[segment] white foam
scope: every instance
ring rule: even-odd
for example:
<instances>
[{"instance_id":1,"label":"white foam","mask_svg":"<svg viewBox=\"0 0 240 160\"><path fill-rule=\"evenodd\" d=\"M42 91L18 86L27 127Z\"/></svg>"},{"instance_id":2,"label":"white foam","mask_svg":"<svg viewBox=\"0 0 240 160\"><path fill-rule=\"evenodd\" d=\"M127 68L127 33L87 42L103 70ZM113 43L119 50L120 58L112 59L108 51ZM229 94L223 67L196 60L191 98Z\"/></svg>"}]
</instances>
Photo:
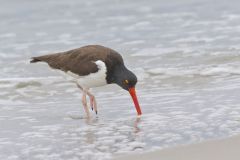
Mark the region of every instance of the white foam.
<instances>
[{"instance_id":1,"label":"white foam","mask_svg":"<svg viewBox=\"0 0 240 160\"><path fill-rule=\"evenodd\" d=\"M44 77L23 77L9 78L0 78L0 82L26 82L36 80L49 80L49 79L53 80L61 78L60 76L48 76Z\"/></svg>"},{"instance_id":2,"label":"white foam","mask_svg":"<svg viewBox=\"0 0 240 160\"><path fill-rule=\"evenodd\" d=\"M0 38L15 38L16 36L16 34L14 33L4 33L6 34L2 34L1 33Z\"/></svg>"},{"instance_id":3,"label":"white foam","mask_svg":"<svg viewBox=\"0 0 240 160\"><path fill-rule=\"evenodd\" d=\"M192 76L196 75L201 76L209 76L226 75L239 75L240 73L240 69L239 67L225 66L212 66L214 67L198 68L157 68L149 69L148 68L147 73L154 75L174 76Z\"/></svg>"},{"instance_id":4,"label":"white foam","mask_svg":"<svg viewBox=\"0 0 240 160\"><path fill-rule=\"evenodd\" d=\"M159 56L159 55L168 53L175 52L181 50L178 48L145 48L147 49L143 49L139 51L136 53L132 54L132 56L141 56L145 57L146 55L146 57L153 56Z\"/></svg>"}]
</instances>

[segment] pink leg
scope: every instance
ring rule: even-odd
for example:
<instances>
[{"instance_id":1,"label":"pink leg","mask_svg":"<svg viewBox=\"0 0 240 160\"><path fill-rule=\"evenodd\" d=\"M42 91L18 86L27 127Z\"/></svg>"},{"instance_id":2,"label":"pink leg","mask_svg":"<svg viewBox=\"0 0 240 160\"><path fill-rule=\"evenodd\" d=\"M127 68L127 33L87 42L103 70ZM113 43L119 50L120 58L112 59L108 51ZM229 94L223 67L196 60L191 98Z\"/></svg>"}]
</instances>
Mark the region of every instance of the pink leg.
<instances>
[{"instance_id":1,"label":"pink leg","mask_svg":"<svg viewBox=\"0 0 240 160\"><path fill-rule=\"evenodd\" d=\"M84 107L85 112L87 116L88 119L90 117L90 115L87 103L87 97L86 99L87 92L77 83L76 83L78 88L82 90L83 92L82 99L82 103Z\"/></svg>"},{"instance_id":2,"label":"pink leg","mask_svg":"<svg viewBox=\"0 0 240 160\"><path fill-rule=\"evenodd\" d=\"M98 113L97 109L97 105L96 101L95 96L91 94L91 93L87 91L88 92L86 92L90 99L90 104L92 108L92 110L93 108L96 114Z\"/></svg>"},{"instance_id":3,"label":"pink leg","mask_svg":"<svg viewBox=\"0 0 240 160\"><path fill-rule=\"evenodd\" d=\"M90 118L89 108L88 110L87 101L86 94L87 93L83 92L82 99L82 103L84 107L85 112L88 118L89 116Z\"/></svg>"},{"instance_id":4,"label":"pink leg","mask_svg":"<svg viewBox=\"0 0 240 160\"><path fill-rule=\"evenodd\" d=\"M96 115L98 113L97 109L97 105L96 100L94 95L90 93L87 89L83 89L83 87L82 87L77 83L76 83L78 88L82 90L83 92L83 100L82 98L83 101L81 102L85 103L84 107L87 106L86 93L88 95L90 99L90 103L91 109L95 111ZM87 111L86 110L85 108L85 110L87 114L88 116L89 114L88 108Z\"/></svg>"}]
</instances>

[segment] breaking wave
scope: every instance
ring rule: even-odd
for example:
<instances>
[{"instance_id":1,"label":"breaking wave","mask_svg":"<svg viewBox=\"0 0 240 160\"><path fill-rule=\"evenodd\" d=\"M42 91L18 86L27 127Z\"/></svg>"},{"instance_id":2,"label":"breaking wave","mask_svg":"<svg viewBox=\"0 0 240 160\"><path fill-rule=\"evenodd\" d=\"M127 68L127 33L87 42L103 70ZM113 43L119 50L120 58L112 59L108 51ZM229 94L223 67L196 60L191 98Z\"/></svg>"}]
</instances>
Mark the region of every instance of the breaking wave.
<instances>
[{"instance_id":1,"label":"breaking wave","mask_svg":"<svg viewBox=\"0 0 240 160\"><path fill-rule=\"evenodd\" d=\"M146 71L148 74L157 76L159 75L172 77L171 76L192 76L225 76L236 75L240 75L240 69L239 67L227 66L216 66L206 67L206 66L203 68L161 68L147 69L147 71Z\"/></svg>"}]
</instances>

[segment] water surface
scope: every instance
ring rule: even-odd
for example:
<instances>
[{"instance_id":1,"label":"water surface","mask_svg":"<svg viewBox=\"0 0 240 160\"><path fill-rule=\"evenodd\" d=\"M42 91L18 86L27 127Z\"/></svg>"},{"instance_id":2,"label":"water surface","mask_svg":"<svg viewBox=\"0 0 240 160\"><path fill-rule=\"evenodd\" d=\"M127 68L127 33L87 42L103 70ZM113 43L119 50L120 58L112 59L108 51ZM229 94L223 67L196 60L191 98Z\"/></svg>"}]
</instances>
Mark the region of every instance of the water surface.
<instances>
[{"instance_id":1,"label":"water surface","mask_svg":"<svg viewBox=\"0 0 240 160\"><path fill-rule=\"evenodd\" d=\"M0 159L13 160L27 159L32 160L44 159L71 160L79 159L100 160L110 158L114 155L135 152L142 152L184 144L195 143L209 139L218 139L240 133L240 108L239 104L240 84L240 10L239 12L240 2L236 0L228 1L193 1L189 0L179 1L152 0L148 1L106 0L80 1L75 0L65 1L61 0L39 1L14 1L1 3L0 10L0 150ZM99 116L94 116L89 120L83 119L84 113L81 103L81 93L77 87L60 75L43 64L29 64L29 58L33 56L76 48L87 44L101 44L115 49L123 55L126 65L137 74L139 80L137 90L143 113L142 118L137 118L133 104L127 92L114 85L93 89L99 105Z\"/></svg>"}]
</instances>

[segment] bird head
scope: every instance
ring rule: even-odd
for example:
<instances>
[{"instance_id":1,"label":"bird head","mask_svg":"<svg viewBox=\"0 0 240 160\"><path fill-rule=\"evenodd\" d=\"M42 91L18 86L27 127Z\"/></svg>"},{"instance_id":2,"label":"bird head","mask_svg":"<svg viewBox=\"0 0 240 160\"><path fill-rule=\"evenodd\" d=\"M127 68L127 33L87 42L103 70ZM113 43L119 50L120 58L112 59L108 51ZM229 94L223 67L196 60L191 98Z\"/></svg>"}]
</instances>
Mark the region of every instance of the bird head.
<instances>
[{"instance_id":1,"label":"bird head","mask_svg":"<svg viewBox=\"0 0 240 160\"><path fill-rule=\"evenodd\" d=\"M113 83L115 83L121 87L125 90L127 90L131 96L135 105L136 110L138 115L140 115L142 114L141 110L136 93L135 88L137 82L137 78L135 74L129 70L124 66L120 66L122 67L117 68L114 73L113 76Z\"/></svg>"}]
</instances>

